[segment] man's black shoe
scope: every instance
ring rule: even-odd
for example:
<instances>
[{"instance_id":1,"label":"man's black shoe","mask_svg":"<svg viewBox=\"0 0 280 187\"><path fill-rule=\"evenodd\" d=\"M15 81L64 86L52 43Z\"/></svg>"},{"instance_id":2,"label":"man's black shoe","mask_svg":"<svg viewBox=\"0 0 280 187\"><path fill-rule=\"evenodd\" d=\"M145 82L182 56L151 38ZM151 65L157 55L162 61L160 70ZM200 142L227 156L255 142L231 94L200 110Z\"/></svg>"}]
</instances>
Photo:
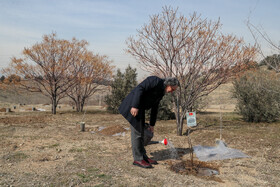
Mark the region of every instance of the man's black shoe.
<instances>
[{"instance_id":1,"label":"man's black shoe","mask_svg":"<svg viewBox=\"0 0 280 187\"><path fill-rule=\"evenodd\" d=\"M147 155L145 155L143 156L145 161L151 164L156 165L158 164L158 162L149 158Z\"/></svg>"},{"instance_id":2,"label":"man's black shoe","mask_svg":"<svg viewBox=\"0 0 280 187\"><path fill-rule=\"evenodd\" d=\"M133 164L134 165L144 168L153 168L153 166L149 163L144 160L140 160L142 161L134 161Z\"/></svg>"},{"instance_id":3,"label":"man's black shoe","mask_svg":"<svg viewBox=\"0 0 280 187\"><path fill-rule=\"evenodd\" d=\"M149 158L148 158L144 160L151 164L156 165L158 164L158 162Z\"/></svg>"}]
</instances>

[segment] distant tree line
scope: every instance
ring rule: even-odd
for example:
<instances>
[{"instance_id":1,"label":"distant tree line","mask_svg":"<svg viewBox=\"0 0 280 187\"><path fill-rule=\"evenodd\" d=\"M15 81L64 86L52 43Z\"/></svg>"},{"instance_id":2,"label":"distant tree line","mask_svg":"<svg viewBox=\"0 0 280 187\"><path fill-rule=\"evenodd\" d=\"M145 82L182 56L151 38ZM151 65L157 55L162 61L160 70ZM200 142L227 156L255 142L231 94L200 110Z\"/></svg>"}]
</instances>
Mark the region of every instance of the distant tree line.
<instances>
[{"instance_id":1,"label":"distant tree line","mask_svg":"<svg viewBox=\"0 0 280 187\"><path fill-rule=\"evenodd\" d=\"M2 83L11 84L16 84L20 82L21 81L21 77L14 74L10 75L6 78L3 74L0 78L0 82Z\"/></svg>"}]
</instances>

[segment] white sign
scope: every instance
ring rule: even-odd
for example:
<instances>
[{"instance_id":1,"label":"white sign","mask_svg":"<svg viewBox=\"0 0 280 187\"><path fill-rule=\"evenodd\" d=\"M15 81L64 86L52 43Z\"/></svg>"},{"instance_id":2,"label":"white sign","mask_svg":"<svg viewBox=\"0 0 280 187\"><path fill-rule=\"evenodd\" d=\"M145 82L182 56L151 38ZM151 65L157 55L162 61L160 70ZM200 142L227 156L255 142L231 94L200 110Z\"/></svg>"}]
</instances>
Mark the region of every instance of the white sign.
<instances>
[{"instance_id":1,"label":"white sign","mask_svg":"<svg viewBox=\"0 0 280 187\"><path fill-rule=\"evenodd\" d=\"M187 126L189 127L193 127L197 125L196 122L196 113L194 112L187 112L186 116L187 120Z\"/></svg>"}]
</instances>

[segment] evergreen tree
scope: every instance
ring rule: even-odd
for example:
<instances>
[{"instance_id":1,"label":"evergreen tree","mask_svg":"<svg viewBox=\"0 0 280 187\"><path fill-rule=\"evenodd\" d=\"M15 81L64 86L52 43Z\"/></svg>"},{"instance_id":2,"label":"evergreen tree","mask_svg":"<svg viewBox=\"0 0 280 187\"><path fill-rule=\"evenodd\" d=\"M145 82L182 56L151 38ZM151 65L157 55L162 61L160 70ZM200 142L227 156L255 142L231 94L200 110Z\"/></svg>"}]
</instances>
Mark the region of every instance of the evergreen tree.
<instances>
[{"instance_id":1,"label":"evergreen tree","mask_svg":"<svg viewBox=\"0 0 280 187\"><path fill-rule=\"evenodd\" d=\"M5 78L5 76L3 74L0 79L1 82L4 82Z\"/></svg>"},{"instance_id":2,"label":"evergreen tree","mask_svg":"<svg viewBox=\"0 0 280 187\"><path fill-rule=\"evenodd\" d=\"M157 119L160 120L166 120L175 119L175 114L173 110L173 106L172 95L170 94L166 94L162 99L159 105ZM145 113L146 116L146 120L149 120L150 118L151 109Z\"/></svg>"},{"instance_id":3,"label":"evergreen tree","mask_svg":"<svg viewBox=\"0 0 280 187\"><path fill-rule=\"evenodd\" d=\"M130 92L133 88L137 86L137 84L136 77L137 79L136 67L134 70L130 65L125 69L125 73L122 73L119 68L115 77L114 75L114 79L111 85L112 89L112 91L111 95L107 95L105 99L105 101L108 106L107 110L111 111L113 113L119 113L118 111L118 107L119 107L122 101Z\"/></svg>"},{"instance_id":4,"label":"evergreen tree","mask_svg":"<svg viewBox=\"0 0 280 187\"><path fill-rule=\"evenodd\" d=\"M133 88L137 86L137 82L136 80L137 76L136 69L131 68L131 66L128 66L125 70L124 74L118 69L113 81L111 85L112 89L111 95L107 95L105 99L105 103L108 105L107 110L111 112L116 114L119 113L118 108L120 105L123 99L130 93ZM157 119L162 120L175 119L175 114L172 110L172 99L171 95L167 94L168 95L165 95L160 103L159 108ZM146 119L149 119L150 115L150 110L146 112Z\"/></svg>"}]
</instances>

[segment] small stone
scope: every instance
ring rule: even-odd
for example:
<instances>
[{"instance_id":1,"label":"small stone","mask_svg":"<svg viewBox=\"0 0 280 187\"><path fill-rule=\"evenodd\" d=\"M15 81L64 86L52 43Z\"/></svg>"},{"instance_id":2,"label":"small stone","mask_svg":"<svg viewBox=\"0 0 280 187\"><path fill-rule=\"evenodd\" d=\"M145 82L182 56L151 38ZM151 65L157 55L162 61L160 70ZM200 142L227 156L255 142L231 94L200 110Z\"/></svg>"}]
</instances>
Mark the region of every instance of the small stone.
<instances>
[{"instance_id":1,"label":"small stone","mask_svg":"<svg viewBox=\"0 0 280 187\"><path fill-rule=\"evenodd\" d=\"M59 154L62 150L63 149L56 149Z\"/></svg>"}]
</instances>

